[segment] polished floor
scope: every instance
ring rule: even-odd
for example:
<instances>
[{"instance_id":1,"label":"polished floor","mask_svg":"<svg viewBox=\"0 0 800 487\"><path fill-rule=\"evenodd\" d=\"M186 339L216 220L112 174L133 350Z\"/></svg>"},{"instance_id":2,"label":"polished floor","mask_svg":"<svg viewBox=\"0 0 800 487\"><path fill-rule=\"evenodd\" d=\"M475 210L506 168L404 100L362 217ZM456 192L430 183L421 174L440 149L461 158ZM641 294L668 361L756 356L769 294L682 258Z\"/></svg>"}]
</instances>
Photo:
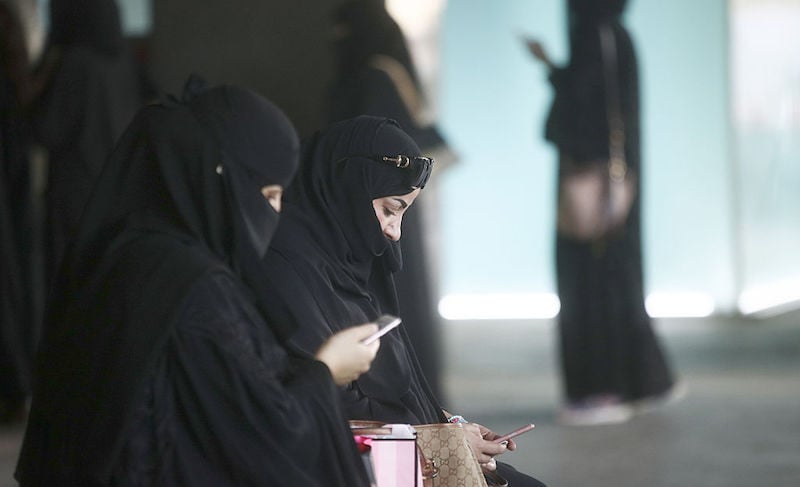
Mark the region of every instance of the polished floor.
<instances>
[{"instance_id":1,"label":"polished floor","mask_svg":"<svg viewBox=\"0 0 800 487\"><path fill-rule=\"evenodd\" d=\"M448 367L446 384L449 395L448 407L497 431L507 431L532 420L537 428L518 439L518 451L506 453L502 459L556 487L674 487L800 487L800 314L759 321L720 317L698 320L660 320L656 325L678 373L689 389L684 399L620 425L571 427L555 424L555 412L558 406L559 385L553 350L555 343L552 323L460 323L459 332L448 334Z\"/></svg>"},{"instance_id":2,"label":"polished floor","mask_svg":"<svg viewBox=\"0 0 800 487\"><path fill-rule=\"evenodd\" d=\"M537 428L518 439L518 451L505 454L502 460L545 481L551 487L800 487L800 313L761 321L719 317L693 320L659 320L656 325L678 373L690 390L682 401L616 426L568 427L557 425L554 420L559 398L559 382L555 364L553 323L547 321L447 322L445 331L446 355L445 387L447 408L502 433L532 420ZM0 487L17 485L11 478L19 446L21 428L0 430Z\"/></svg>"}]
</instances>

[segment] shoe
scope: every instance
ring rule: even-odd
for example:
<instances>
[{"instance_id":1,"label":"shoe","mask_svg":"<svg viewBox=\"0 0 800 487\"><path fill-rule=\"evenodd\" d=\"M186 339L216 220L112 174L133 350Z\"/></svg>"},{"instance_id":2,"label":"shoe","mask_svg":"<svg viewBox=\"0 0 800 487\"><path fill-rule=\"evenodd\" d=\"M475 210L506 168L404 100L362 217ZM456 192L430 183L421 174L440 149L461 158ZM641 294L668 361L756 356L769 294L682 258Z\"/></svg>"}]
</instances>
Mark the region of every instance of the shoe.
<instances>
[{"instance_id":1,"label":"shoe","mask_svg":"<svg viewBox=\"0 0 800 487\"><path fill-rule=\"evenodd\" d=\"M636 400L631 403L636 414L642 414L650 412L656 409L681 400L686 396L688 389L686 383L682 381L678 381L671 386L668 390L660 394L646 397Z\"/></svg>"},{"instance_id":2,"label":"shoe","mask_svg":"<svg viewBox=\"0 0 800 487\"><path fill-rule=\"evenodd\" d=\"M574 426L582 426L616 424L623 423L629 420L633 415L634 411L630 404L624 402L616 396L612 395L597 395L585 400L569 403L559 411L558 418L558 422L565 425Z\"/></svg>"}]
</instances>

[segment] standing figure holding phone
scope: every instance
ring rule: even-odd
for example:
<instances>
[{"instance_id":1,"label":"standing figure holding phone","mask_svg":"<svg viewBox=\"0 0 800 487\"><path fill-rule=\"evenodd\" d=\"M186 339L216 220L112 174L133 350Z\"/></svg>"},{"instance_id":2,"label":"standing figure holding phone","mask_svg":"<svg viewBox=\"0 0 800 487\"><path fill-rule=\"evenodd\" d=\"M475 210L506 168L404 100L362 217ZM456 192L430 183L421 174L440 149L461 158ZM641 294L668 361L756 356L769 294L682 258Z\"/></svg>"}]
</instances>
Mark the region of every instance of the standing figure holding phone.
<instances>
[{"instance_id":1,"label":"standing figure holding phone","mask_svg":"<svg viewBox=\"0 0 800 487\"><path fill-rule=\"evenodd\" d=\"M621 422L630 418L639 405L668 398L673 388L674 380L644 307L640 217L642 166L640 160L639 96L637 63L632 41L621 20L627 0L568 0L570 57L567 66L559 67L553 63L540 43L528 39L527 46L532 55L547 67L555 95L547 120L545 136L559 151L559 181L569 166L564 161L574 161L575 165L597 164L608 159L610 150L610 93L618 93L618 99L612 108L618 110L624 137L624 157L637 185L632 207L623 226L614 232L596 240L586 240L558 233L556 237L556 263L558 290L561 307L559 318L560 354L566 402L558 417L564 424L585 425ZM601 35L610 35L613 42L604 44Z\"/></svg>"},{"instance_id":2,"label":"standing figure holding phone","mask_svg":"<svg viewBox=\"0 0 800 487\"><path fill-rule=\"evenodd\" d=\"M297 330L289 340L306 351L316 350L320 342L341 328L377 318L384 313L397 314L398 306L393 275L403 265L399 244L403 217L427 182L433 161L421 155L418 146L395 122L383 117L361 116L336 123L314 135L303 148L300 174L287 192L282 223L266 256L268 310L274 323L284 323ZM341 390L345 411L350 419L416 424L446 422L452 415L444 411L429 387L402 325L380 338L381 348L370 370ZM504 464L495 463L493 456L515 448L514 442L504 445L492 442L498 435L479 425L470 423L465 425L474 452L486 469L495 469L515 487L540 486L540 482Z\"/></svg>"}]
</instances>

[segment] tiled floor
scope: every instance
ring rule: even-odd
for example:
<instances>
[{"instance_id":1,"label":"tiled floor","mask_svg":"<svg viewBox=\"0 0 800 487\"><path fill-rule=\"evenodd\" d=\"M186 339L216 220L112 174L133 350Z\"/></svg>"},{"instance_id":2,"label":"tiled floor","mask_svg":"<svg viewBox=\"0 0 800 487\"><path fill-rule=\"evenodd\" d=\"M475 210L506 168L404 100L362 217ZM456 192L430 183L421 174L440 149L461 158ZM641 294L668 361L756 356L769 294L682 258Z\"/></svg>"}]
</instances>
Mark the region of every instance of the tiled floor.
<instances>
[{"instance_id":1,"label":"tiled floor","mask_svg":"<svg viewBox=\"0 0 800 487\"><path fill-rule=\"evenodd\" d=\"M621 425L593 427L563 427L554 423L559 384L554 363L553 323L547 322L447 322L445 385L447 408L501 432L530 421L537 423L535 430L518 439L518 451L505 454L503 460L545 481L551 487L718 487L800 487L800 315L795 314L761 322L730 318L660 321L656 324L678 372L690 390L684 400ZM11 479L22 432L18 429L0 431L0 487L16 485Z\"/></svg>"}]
</instances>

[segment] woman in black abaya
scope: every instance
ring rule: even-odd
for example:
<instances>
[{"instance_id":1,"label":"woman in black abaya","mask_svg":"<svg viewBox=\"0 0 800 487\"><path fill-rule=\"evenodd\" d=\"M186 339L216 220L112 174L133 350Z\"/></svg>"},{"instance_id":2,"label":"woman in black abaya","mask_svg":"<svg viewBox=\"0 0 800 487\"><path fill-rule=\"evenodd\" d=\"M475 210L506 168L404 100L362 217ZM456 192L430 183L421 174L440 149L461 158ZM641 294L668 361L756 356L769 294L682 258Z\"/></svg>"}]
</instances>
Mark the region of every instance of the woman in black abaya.
<instances>
[{"instance_id":1,"label":"woman in black abaya","mask_svg":"<svg viewBox=\"0 0 800 487\"><path fill-rule=\"evenodd\" d=\"M266 256L267 308L272 321L292 324L298 329L291 337L291 342L308 351L316 349L331 334L354 324L373 320L383 313L399 314L393 275L400 267L402 259L399 244L403 215L425 185L433 162L423 157L414 141L391 120L381 117L362 116L333 124L317 134L304 146L300 173L288 192L282 223ZM382 338L381 350L370 370L341 391L346 414L352 419L415 424L445 422L451 415L443 410L428 386L402 325ZM495 469L516 487L542 484L507 465L494 462L492 457L506 451L507 447L491 442L497 435L478 424L466 424L468 436L478 459L486 468ZM510 441L508 449L515 449L514 443Z\"/></svg>"},{"instance_id":2,"label":"woman in black abaya","mask_svg":"<svg viewBox=\"0 0 800 487\"><path fill-rule=\"evenodd\" d=\"M367 485L366 475L340 406L336 385L349 382L369 367L378 347L359 344L376 325L353 327L336 335L309 354L286 351L262 317L262 257L277 226L282 188L289 182L296 167L298 144L292 124L274 105L250 91L226 85L202 92L188 84L183 99L141 109L104 169L59 274L49 306L37 366L32 409L16 474L22 486L108 486L151 485L212 486L338 486Z\"/></svg>"},{"instance_id":3,"label":"woman in black abaya","mask_svg":"<svg viewBox=\"0 0 800 487\"><path fill-rule=\"evenodd\" d=\"M47 88L33 108L33 126L36 140L48 150L48 175L46 195L46 277L49 285L69 240L76 230L81 213L104 163L118 138L143 102L143 96L134 59L127 50L121 26L119 11L115 0L50 0L50 30L43 64L49 78Z\"/></svg>"},{"instance_id":4,"label":"woman in black abaya","mask_svg":"<svg viewBox=\"0 0 800 487\"><path fill-rule=\"evenodd\" d=\"M619 231L598 241L585 241L558 234L556 245L556 268L561 309L559 317L560 345L566 404L559 418L567 424L597 424L625 421L637 410L637 405L667 398L675 382L644 306L640 225L641 181L638 68L632 40L620 20L627 0L569 0L571 57L567 66L557 67L552 64L541 46L536 43L530 45L533 54L548 65L555 95L546 126L546 138L558 148L560 154L580 162L609 157L609 115L607 109L608 89L604 82L604 63L611 58L601 50L601 28L610 29L615 39L618 92L625 139L625 158L630 170L637 176L637 196L626 222Z\"/></svg>"}]
</instances>

